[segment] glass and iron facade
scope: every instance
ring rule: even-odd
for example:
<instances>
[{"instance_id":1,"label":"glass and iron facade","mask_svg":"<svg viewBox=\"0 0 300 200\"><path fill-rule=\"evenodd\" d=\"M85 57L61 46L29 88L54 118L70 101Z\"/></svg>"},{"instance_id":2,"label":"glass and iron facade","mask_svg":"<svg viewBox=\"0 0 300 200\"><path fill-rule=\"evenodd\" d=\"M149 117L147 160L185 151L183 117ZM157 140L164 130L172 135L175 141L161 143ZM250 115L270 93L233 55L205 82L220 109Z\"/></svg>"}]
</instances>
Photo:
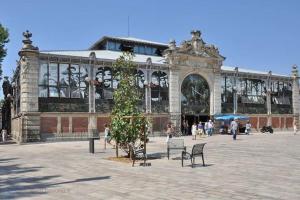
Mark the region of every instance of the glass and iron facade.
<instances>
[{"instance_id":1,"label":"glass and iron facade","mask_svg":"<svg viewBox=\"0 0 300 200\"><path fill-rule=\"evenodd\" d=\"M22 117L24 113L34 113L35 119L39 125L39 134L85 133L92 127L102 133L105 124L110 122L110 116L114 103L114 92L118 87L119 80L113 65L118 57L125 51L134 53L133 61L136 66L135 74L137 87L140 95L139 108L150 120L153 133L164 134L166 124L179 119L178 127L181 118L198 116L198 120L212 118L215 114L228 113L236 113L249 115L254 128L259 128L267 123L276 124L274 128L291 128L295 114L294 103L295 97L293 93L295 84L292 77L273 74L269 72L258 72L235 67L226 67L221 65L225 58L219 55L218 50L214 45L207 45L202 41L200 32L193 31L191 40L184 42L179 48L172 40L169 45L129 38L105 37L93 45L89 50L81 51L39 51L36 57L35 69L31 68L37 76L32 81L37 80L34 85L25 87L22 83L30 82L29 76L24 76L26 65L26 58L21 57L19 65L13 78L14 84L13 118L16 127L22 128ZM37 99L37 106L29 112L31 108L26 99L22 98L23 91L29 88L28 93ZM90 57L93 52L95 58Z\"/></svg>"}]
</instances>

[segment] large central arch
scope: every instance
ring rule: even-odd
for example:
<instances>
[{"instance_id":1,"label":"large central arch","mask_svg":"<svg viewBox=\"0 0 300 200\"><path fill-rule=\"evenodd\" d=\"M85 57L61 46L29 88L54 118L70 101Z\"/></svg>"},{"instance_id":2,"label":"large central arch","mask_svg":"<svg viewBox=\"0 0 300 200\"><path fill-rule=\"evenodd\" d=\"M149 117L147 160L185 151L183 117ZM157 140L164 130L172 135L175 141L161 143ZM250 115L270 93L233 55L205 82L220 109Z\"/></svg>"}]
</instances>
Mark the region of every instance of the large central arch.
<instances>
[{"instance_id":1,"label":"large central arch","mask_svg":"<svg viewBox=\"0 0 300 200\"><path fill-rule=\"evenodd\" d=\"M210 91L209 86L207 82L201 75L197 74L189 74L183 81L181 87L181 113L184 115L209 115L210 113Z\"/></svg>"}]
</instances>

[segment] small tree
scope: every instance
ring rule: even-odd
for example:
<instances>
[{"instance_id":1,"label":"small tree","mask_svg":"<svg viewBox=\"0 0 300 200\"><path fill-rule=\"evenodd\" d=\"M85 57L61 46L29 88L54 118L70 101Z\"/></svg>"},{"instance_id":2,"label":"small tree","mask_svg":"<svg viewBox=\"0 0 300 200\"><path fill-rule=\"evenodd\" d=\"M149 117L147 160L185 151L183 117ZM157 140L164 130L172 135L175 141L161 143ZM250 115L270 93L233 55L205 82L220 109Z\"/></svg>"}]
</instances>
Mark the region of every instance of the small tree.
<instances>
[{"instance_id":1,"label":"small tree","mask_svg":"<svg viewBox=\"0 0 300 200\"><path fill-rule=\"evenodd\" d=\"M133 55L130 53L125 53L117 59L113 67L115 72L114 78L120 80L117 88L114 92L114 106L112 112L112 116L111 127L112 137L116 142L116 155L118 158L118 146L120 146L127 152L129 157L130 152L129 143L135 144L138 139L140 138L144 131L147 122L138 108L138 102L140 99L140 94L139 94L135 76L136 74L136 67L132 61Z\"/></svg>"},{"instance_id":2,"label":"small tree","mask_svg":"<svg viewBox=\"0 0 300 200\"><path fill-rule=\"evenodd\" d=\"M1 22L0 24L0 81L2 78L2 66L1 62L2 64L3 59L6 55L7 53L7 49L3 48L5 47L5 44L9 42L8 35L9 37L8 30L1 25Z\"/></svg>"}]
</instances>

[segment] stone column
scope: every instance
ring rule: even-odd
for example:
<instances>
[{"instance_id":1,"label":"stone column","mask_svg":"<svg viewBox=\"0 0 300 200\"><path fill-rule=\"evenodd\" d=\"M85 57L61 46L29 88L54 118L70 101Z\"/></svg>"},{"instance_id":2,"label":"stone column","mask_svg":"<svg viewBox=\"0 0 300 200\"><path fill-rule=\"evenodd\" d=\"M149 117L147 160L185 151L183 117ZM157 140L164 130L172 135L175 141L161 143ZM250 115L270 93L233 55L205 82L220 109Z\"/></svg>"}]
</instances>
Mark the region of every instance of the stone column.
<instances>
[{"instance_id":1,"label":"stone column","mask_svg":"<svg viewBox=\"0 0 300 200\"><path fill-rule=\"evenodd\" d=\"M233 113L236 114L238 109L237 94L238 87L237 86L237 81L238 71L238 67L235 67L234 83L233 90Z\"/></svg>"},{"instance_id":2,"label":"stone column","mask_svg":"<svg viewBox=\"0 0 300 200\"><path fill-rule=\"evenodd\" d=\"M292 93L293 113L294 121L296 124L298 130L299 128L299 108L300 104L299 86L299 77L298 70L296 65L294 65L292 71L292 82L293 80L292 87Z\"/></svg>"},{"instance_id":3,"label":"stone column","mask_svg":"<svg viewBox=\"0 0 300 200\"><path fill-rule=\"evenodd\" d=\"M96 60L96 56L95 52L91 52L89 56L90 58L90 64L89 79L90 77L89 86L89 109L88 128L88 134L92 137L96 136L97 132L97 119L95 115L95 96L94 73L94 69Z\"/></svg>"},{"instance_id":4,"label":"stone column","mask_svg":"<svg viewBox=\"0 0 300 200\"><path fill-rule=\"evenodd\" d=\"M213 103L214 103L213 107L214 105L213 113L214 115L217 114L221 113L221 83L222 79L221 75L220 70L218 70L215 72L214 83L214 92L213 96L214 98Z\"/></svg>"},{"instance_id":5,"label":"stone column","mask_svg":"<svg viewBox=\"0 0 300 200\"><path fill-rule=\"evenodd\" d=\"M29 38L33 35L28 31L23 33L24 38L23 43L23 47L19 53L20 59L20 86L21 90L20 97L20 104L23 121L23 124L21 138L21 142L39 141L41 139L40 134L40 116L38 108L38 90L39 56L39 51L37 47L32 46L32 42Z\"/></svg>"},{"instance_id":6,"label":"stone column","mask_svg":"<svg viewBox=\"0 0 300 200\"><path fill-rule=\"evenodd\" d=\"M272 71L269 71L268 73L267 88L266 100L267 108L267 126L272 126L272 119L270 118L272 118L271 114L272 116L272 111L271 96L271 81Z\"/></svg>"},{"instance_id":7,"label":"stone column","mask_svg":"<svg viewBox=\"0 0 300 200\"><path fill-rule=\"evenodd\" d=\"M179 71L176 66L171 66L170 68L169 87L169 101L170 119L171 121L178 130L175 131L179 131L181 128L181 120L180 101L180 92L179 75Z\"/></svg>"}]
</instances>

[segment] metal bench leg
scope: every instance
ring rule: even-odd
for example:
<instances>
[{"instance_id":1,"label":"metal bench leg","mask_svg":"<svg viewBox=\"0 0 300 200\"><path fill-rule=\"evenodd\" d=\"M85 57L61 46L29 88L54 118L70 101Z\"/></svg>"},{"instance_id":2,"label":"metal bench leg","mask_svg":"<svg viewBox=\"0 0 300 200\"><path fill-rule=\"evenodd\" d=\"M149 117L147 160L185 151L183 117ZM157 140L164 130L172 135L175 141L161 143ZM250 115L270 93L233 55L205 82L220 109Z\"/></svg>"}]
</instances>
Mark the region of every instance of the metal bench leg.
<instances>
[{"instance_id":1,"label":"metal bench leg","mask_svg":"<svg viewBox=\"0 0 300 200\"><path fill-rule=\"evenodd\" d=\"M205 166L204 157L203 152L202 155L203 166Z\"/></svg>"},{"instance_id":2,"label":"metal bench leg","mask_svg":"<svg viewBox=\"0 0 300 200\"><path fill-rule=\"evenodd\" d=\"M134 167L135 161L135 156L133 154L133 160L132 167Z\"/></svg>"},{"instance_id":3,"label":"metal bench leg","mask_svg":"<svg viewBox=\"0 0 300 200\"><path fill-rule=\"evenodd\" d=\"M183 162L184 158L184 152L182 152L181 163L183 168L183 164L184 160Z\"/></svg>"}]
</instances>

